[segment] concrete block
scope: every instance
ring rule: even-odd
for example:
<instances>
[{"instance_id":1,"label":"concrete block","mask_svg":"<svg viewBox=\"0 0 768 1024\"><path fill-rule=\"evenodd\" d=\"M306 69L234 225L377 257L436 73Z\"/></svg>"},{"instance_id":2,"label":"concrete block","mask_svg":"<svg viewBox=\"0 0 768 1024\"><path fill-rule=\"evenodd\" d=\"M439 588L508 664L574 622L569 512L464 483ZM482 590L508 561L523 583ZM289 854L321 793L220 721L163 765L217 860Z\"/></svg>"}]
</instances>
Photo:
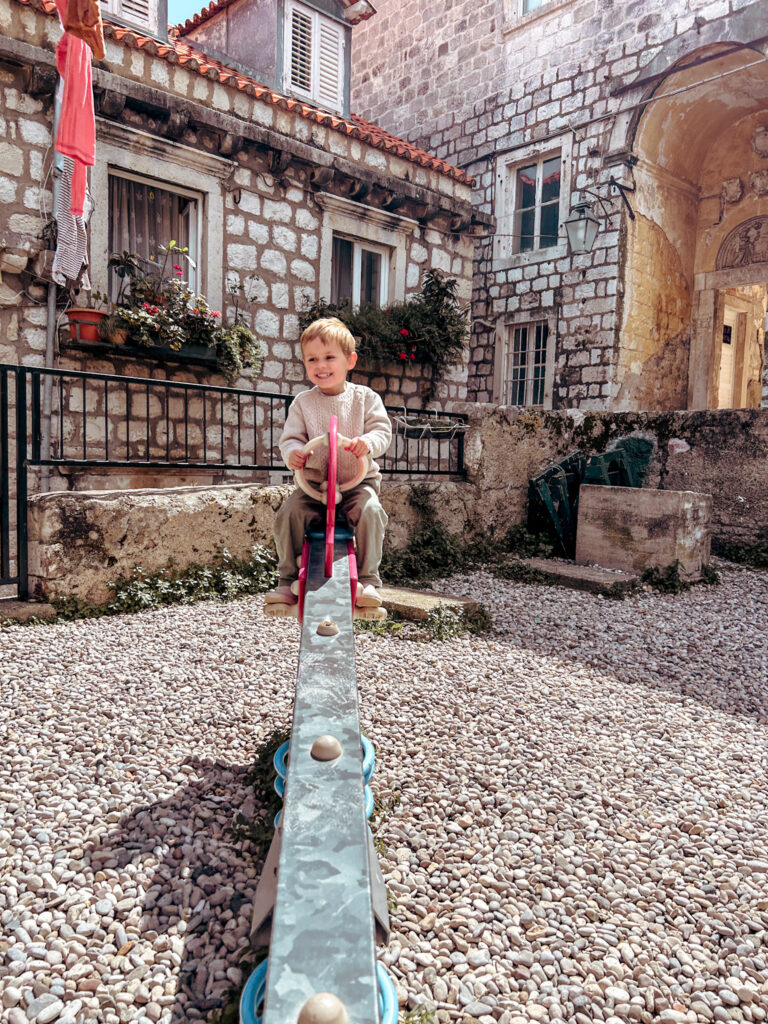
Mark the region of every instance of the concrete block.
<instances>
[{"instance_id":1,"label":"concrete block","mask_svg":"<svg viewBox=\"0 0 768 1024\"><path fill-rule=\"evenodd\" d=\"M698 578L710 559L712 496L691 491L676 491L603 486L585 484L580 488L576 550L576 562L583 565L594 564L627 572L641 572L650 567L663 568L678 560L681 574L688 578Z\"/></svg>"}]
</instances>

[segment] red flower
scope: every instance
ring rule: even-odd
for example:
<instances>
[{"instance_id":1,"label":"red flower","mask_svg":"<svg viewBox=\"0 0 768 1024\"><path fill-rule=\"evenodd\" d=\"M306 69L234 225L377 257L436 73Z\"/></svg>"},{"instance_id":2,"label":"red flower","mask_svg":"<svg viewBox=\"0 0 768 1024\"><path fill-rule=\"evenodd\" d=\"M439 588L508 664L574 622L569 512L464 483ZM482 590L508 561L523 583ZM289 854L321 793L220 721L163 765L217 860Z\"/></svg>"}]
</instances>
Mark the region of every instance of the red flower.
<instances>
[{"instance_id":1,"label":"red flower","mask_svg":"<svg viewBox=\"0 0 768 1024\"><path fill-rule=\"evenodd\" d=\"M404 337L408 337L409 336L409 332L406 328L402 328L399 333L400 333L400 335Z\"/></svg>"},{"instance_id":2,"label":"red flower","mask_svg":"<svg viewBox=\"0 0 768 1024\"><path fill-rule=\"evenodd\" d=\"M181 272L182 270L181 266L177 264L174 264L173 267L174 270L178 272Z\"/></svg>"},{"instance_id":3,"label":"red flower","mask_svg":"<svg viewBox=\"0 0 768 1024\"><path fill-rule=\"evenodd\" d=\"M407 358L407 354L404 352L400 352L399 354L399 358L402 360L406 360Z\"/></svg>"},{"instance_id":4,"label":"red flower","mask_svg":"<svg viewBox=\"0 0 768 1024\"><path fill-rule=\"evenodd\" d=\"M415 352L412 352L411 355L411 360L415 360L416 357Z\"/></svg>"},{"instance_id":5,"label":"red flower","mask_svg":"<svg viewBox=\"0 0 768 1024\"><path fill-rule=\"evenodd\" d=\"M219 317L222 315L220 311L214 310L212 310L210 315L213 317Z\"/></svg>"}]
</instances>

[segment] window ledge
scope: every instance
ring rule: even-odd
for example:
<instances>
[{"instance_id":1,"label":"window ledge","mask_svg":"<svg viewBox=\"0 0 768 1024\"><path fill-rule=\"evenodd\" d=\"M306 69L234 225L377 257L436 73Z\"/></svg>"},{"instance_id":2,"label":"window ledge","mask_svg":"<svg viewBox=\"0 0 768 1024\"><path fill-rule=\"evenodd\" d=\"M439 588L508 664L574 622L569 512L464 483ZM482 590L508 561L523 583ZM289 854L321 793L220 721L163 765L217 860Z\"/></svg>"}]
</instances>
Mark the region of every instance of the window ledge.
<instances>
[{"instance_id":1,"label":"window ledge","mask_svg":"<svg viewBox=\"0 0 768 1024\"><path fill-rule=\"evenodd\" d=\"M497 257L493 259L491 268L494 272L533 265L563 258L568 254L567 240L555 246L530 252L519 253L503 257Z\"/></svg>"},{"instance_id":2,"label":"window ledge","mask_svg":"<svg viewBox=\"0 0 768 1024\"><path fill-rule=\"evenodd\" d=\"M518 10L519 0L505 0L504 9L504 16L502 30L505 35L524 27L533 22L568 5L573 0L548 0L539 7L524 14L512 13L512 9Z\"/></svg>"},{"instance_id":3,"label":"window ledge","mask_svg":"<svg viewBox=\"0 0 768 1024\"><path fill-rule=\"evenodd\" d=\"M134 360L145 360L153 362L190 364L204 366L215 369L217 365L216 355L208 346L188 344L176 351L166 347L152 347L118 344L105 340L91 341L71 339L68 325L63 325L59 340L60 350L80 351L98 356L122 357Z\"/></svg>"}]
</instances>

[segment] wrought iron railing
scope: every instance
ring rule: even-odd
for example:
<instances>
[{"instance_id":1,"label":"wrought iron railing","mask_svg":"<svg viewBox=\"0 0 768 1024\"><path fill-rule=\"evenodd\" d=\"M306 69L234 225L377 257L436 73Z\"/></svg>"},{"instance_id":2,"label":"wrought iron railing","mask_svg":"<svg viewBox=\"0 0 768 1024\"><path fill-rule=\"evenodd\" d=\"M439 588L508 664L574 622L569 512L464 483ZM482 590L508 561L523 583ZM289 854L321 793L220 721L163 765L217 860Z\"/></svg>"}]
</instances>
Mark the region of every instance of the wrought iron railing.
<instances>
[{"instance_id":1,"label":"wrought iron railing","mask_svg":"<svg viewBox=\"0 0 768 1024\"><path fill-rule=\"evenodd\" d=\"M170 471L200 470L260 473L285 469L277 444L293 396L282 394L158 379L0 364L0 584L19 584L19 597L26 597L28 468L33 467L105 468L151 467ZM464 476L464 435L467 425L464 415L389 408L395 435L389 451L378 460L383 474L425 477Z\"/></svg>"}]
</instances>

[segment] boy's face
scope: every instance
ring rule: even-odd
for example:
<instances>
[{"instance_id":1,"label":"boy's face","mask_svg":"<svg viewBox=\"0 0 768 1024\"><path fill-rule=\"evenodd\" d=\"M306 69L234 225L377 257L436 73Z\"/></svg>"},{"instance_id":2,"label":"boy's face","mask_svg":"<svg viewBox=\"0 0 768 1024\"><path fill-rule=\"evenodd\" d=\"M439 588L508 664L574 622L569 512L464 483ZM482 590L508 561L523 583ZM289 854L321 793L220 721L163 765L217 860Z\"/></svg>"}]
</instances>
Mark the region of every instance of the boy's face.
<instances>
[{"instance_id":1,"label":"boy's face","mask_svg":"<svg viewBox=\"0 0 768 1024\"><path fill-rule=\"evenodd\" d=\"M345 355L336 341L328 342L318 337L307 341L302 348L302 357L308 379L326 395L337 395L343 393L347 374L355 365L358 353L354 352L349 356Z\"/></svg>"}]
</instances>

